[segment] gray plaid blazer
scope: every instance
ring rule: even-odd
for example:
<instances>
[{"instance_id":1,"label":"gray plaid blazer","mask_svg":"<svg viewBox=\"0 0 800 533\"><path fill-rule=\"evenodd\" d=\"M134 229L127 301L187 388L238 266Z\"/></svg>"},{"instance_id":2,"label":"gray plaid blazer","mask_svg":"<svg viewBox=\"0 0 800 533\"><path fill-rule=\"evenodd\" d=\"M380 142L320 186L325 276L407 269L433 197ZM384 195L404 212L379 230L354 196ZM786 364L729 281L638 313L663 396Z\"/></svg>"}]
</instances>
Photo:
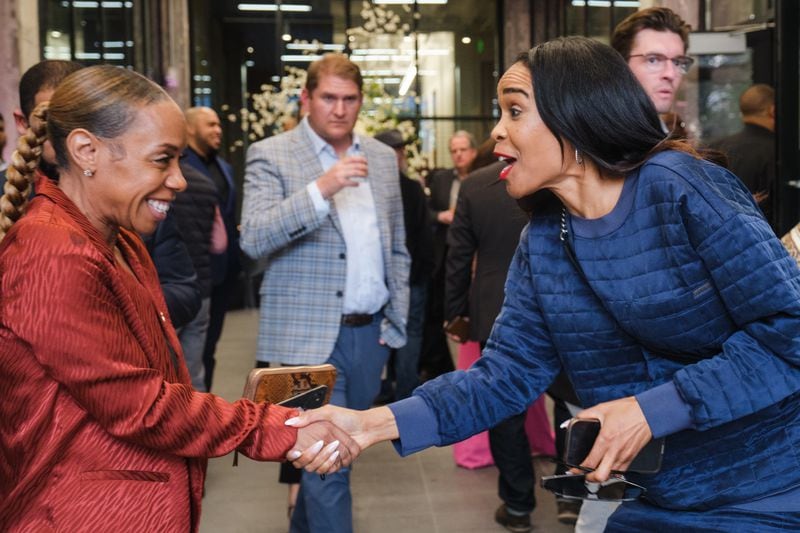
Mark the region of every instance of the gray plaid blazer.
<instances>
[{"instance_id":1,"label":"gray plaid blazer","mask_svg":"<svg viewBox=\"0 0 800 533\"><path fill-rule=\"evenodd\" d=\"M346 275L346 247L335 206L320 222L305 186L322 175L323 171L304 128L297 128L255 143L248 149L244 189L240 244L243 251L254 259L266 259L266 266L260 290L261 299L257 359L288 364L317 364L326 361L332 352L339 332ZM386 272L384 277L391 296L382 311L385 317L381 326L381 338L391 347L402 347L406 341L405 327L408 310L408 280L410 261L405 245L405 232L396 158L392 149L369 137L361 137L361 148L368 161L368 178L375 203Z\"/></svg>"}]
</instances>

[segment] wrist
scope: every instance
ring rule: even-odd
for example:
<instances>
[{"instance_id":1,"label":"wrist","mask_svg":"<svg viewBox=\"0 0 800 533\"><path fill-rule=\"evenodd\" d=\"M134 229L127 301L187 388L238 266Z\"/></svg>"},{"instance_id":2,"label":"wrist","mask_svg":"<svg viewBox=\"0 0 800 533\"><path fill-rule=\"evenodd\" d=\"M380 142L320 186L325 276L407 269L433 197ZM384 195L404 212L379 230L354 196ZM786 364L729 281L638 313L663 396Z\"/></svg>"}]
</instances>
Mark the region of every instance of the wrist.
<instances>
[{"instance_id":1,"label":"wrist","mask_svg":"<svg viewBox=\"0 0 800 533\"><path fill-rule=\"evenodd\" d=\"M367 436L368 444L370 446L379 442L395 440L399 438L399 432L393 412L387 406L382 406L365 411L365 419L364 429Z\"/></svg>"},{"instance_id":2,"label":"wrist","mask_svg":"<svg viewBox=\"0 0 800 533\"><path fill-rule=\"evenodd\" d=\"M314 182L323 199L327 201L331 196L330 192L324 184L322 179L319 178Z\"/></svg>"}]
</instances>

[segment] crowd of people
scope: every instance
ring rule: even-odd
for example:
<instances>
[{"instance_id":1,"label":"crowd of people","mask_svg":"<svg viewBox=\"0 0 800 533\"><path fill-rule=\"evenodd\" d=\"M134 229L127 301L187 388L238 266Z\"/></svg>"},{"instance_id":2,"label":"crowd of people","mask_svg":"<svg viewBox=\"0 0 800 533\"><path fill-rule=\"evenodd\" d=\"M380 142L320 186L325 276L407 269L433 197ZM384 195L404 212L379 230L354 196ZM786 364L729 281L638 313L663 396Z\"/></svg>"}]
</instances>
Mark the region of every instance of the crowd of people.
<instances>
[{"instance_id":1,"label":"crowd of people","mask_svg":"<svg viewBox=\"0 0 800 533\"><path fill-rule=\"evenodd\" d=\"M406 140L397 129L366 137L354 130L364 100L361 69L343 54L327 54L310 64L297 126L248 147L240 219L233 168L219 155L223 131L216 111L205 106L181 110L160 86L131 70L50 60L34 65L20 79L20 110L13 116L21 139L4 172L0 212L0 411L0 528L4 531L81 531L197 531L207 459L236 450L256 460L282 462L280 481L289 484L288 511L291 532L352 532L351 464L367 447L390 439L401 455L458 442L486 429L499 473L497 523L513 533L531 532L535 479L524 416L544 393L554 399L557 473L551 480L560 518L580 532L665 530L780 531L800 529L800 475L791 462L800 443L800 269L773 232L775 95L770 86L754 85L740 96L744 131L703 148L688 140L673 109L676 94L690 66L687 24L668 8L641 9L617 25L609 46L580 36L554 39L519 55L498 81L499 120L484 144L462 129L447 139L453 167L433 170L422 184L407 177ZM216 349L229 301L242 273L240 251L263 266L256 367L333 364L339 373L328 406L305 412L244 399L231 403L212 393ZM580 465L564 461L564 422L599 420L599 435ZM649 442L664 439L657 471L644 473L628 468ZM453 371L452 347L477 342L483 354L469 369ZM6 141L0 116L0 151Z\"/></svg>"}]
</instances>

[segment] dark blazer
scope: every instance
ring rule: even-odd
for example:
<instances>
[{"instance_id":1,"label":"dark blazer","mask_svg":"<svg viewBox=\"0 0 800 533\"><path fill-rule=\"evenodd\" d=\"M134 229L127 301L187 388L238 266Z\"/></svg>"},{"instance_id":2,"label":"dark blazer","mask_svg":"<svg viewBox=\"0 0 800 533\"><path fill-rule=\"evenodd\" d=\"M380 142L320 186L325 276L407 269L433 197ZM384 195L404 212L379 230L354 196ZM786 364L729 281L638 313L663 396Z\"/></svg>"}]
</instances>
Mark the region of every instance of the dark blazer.
<instances>
[{"instance_id":1,"label":"dark blazer","mask_svg":"<svg viewBox=\"0 0 800 533\"><path fill-rule=\"evenodd\" d=\"M434 275L443 271L447 248L447 234L449 226L438 222L436 217L439 212L449 209L450 195L451 186L456 177L454 169L450 168L433 170L428 179L429 196L428 201L428 212L433 231Z\"/></svg>"},{"instance_id":2,"label":"dark blazer","mask_svg":"<svg viewBox=\"0 0 800 533\"><path fill-rule=\"evenodd\" d=\"M237 194L236 185L233 178L233 167L219 156L215 156L215 160L221 171L228 186L229 194L225 200L220 194L219 204L222 216L225 223L228 240L228 253L212 255L212 273L214 285L219 285L224 282L226 278L238 275L240 267L239 256L239 242L236 213L237 201ZM206 164L195 151L187 146L182 156L182 162L195 168L210 177L209 169Z\"/></svg>"},{"instance_id":3,"label":"dark blazer","mask_svg":"<svg viewBox=\"0 0 800 533\"><path fill-rule=\"evenodd\" d=\"M172 209L167 215L166 219L162 221L152 235L142 237L156 269L172 323L177 329L190 322L197 314L201 306L201 290L189 251L181 236Z\"/></svg>"},{"instance_id":4,"label":"dark blazer","mask_svg":"<svg viewBox=\"0 0 800 533\"><path fill-rule=\"evenodd\" d=\"M445 319L450 320L458 316L470 317L470 339L482 342L487 340L496 317L502 305L504 294L504 285L511 261L519 241L520 234L528 219L524 213L507 193L505 183L499 179L499 172L505 165L498 162L474 171L462 182L455 214L448 236L448 250L446 267L445 302ZM472 271L473 257L477 254L476 266L473 280Z\"/></svg>"},{"instance_id":5,"label":"dark blazer","mask_svg":"<svg viewBox=\"0 0 800 533\"><path fill-rule=\"evenodd\" d=\"M406 234L406 244L411 260L411 268L409 278L410 285L420 284L430 278L433 266L433 250L432 233L428 219L426 197L419 182L410 178L401 172L400 177L400 187L402 199Z\"/></svg>"},{"instance_id":6,"label":"dark blazer","mask_svg":"<svg viewBox=\"0 0 800 533\"><path fill-rule=\"evenodd\" d=\"M712 148L722 151L727 155L729 170L739 177L751 193L768 192L770 196L758 204L769 221L774 213L775 189L776 153L775 134L766 128L752 124L745 124L743 130L733 135L718 140L710 144Z\"/></svg>"}]
</instances>

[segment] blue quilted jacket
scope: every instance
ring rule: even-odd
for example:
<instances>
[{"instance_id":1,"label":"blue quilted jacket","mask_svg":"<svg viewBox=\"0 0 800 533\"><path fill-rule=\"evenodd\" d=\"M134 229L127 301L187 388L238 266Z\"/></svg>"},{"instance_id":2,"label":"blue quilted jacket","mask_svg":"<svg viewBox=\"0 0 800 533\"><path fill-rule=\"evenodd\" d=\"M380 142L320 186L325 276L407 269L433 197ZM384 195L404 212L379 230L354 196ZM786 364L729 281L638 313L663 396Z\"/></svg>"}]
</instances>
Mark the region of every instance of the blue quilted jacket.
<instances>
[{"instance_id":1,"label":"blue quilted jacket","mask_svg":"<svg viewBox=\"0 0 800 533\"><path fill-rule=\"evenodd\" d=\"M635 477L648 488L648 498L657 505L677 509L702 509L749 500L800 486L800 272L759 212L746 188L728 171L680 152L663 152L626 179L634 189L615 209L618 222L603 225L591 236L574 235L573 247L591 288L570 263L560 239L560 212L536 214L524 231L506 283L506 298L483 356L470 370L448 374L416 390L436 415L442 445L458 441L523 410L544 391L563 367L585 407L646 391L671 380L688 407L693 427L667 436L662 470L656 475Z\"/></svg>"}]
</instances>

